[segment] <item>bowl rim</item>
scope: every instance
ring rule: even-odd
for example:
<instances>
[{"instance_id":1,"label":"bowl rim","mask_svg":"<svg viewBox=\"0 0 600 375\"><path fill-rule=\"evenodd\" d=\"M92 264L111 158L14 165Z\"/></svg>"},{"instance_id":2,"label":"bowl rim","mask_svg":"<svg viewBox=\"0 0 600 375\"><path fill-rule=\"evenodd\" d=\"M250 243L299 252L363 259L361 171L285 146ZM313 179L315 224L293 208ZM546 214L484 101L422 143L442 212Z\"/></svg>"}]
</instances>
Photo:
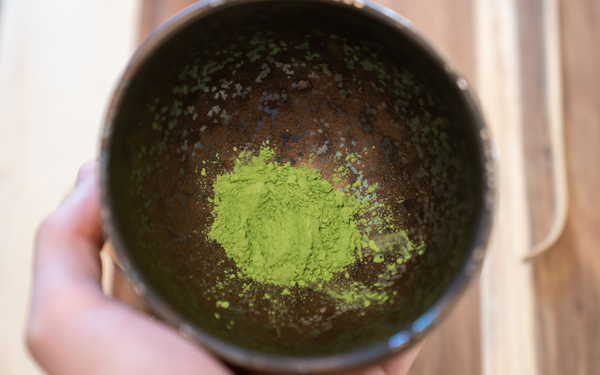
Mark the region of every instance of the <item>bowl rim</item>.
<instances>
[{"instance_id":1,"label":"bowl rim","mask_svg":"<svg viewBox=\"0 0 600 375\"><path fill-rule=\"evenodd\" d=\"M121 270L129 283L136 298L163 320L177 329L182 336L194 340L210 351L228 362L241 367L268 372L309 373L338 371L361 367L376 363L403 352L420 340L448 315L473 278L480 271L491 231L497 205L497 166L498 154L476 96L469 82L452 61L408 20L391 10L370 0L295 0L310 3L322 3L354 8L365 16L392 27L398 33L411 40L443 70L451 82L455 82L466 105L477 135L482 172L483 204L479 214L479 219L469 255L455 279L430 308L412 323L384 340L369 347L345 353L325 356L298 357L267 354L237 346L205 332L182 317L161 298L144 279L130 258L122 237L114 225L112 209L113 203L109 193L110 180L108 169L114 120L131 81L144 63L151 56L169 39L187 26L218 11L241 4L264 2L277 2L282 0L204 0L189 6L176 14L155 29L138 48L129 61L114 91L105 115L100 142L100 191L102 224L105 237L112 243Z\"/></svg>"}]
</instances>

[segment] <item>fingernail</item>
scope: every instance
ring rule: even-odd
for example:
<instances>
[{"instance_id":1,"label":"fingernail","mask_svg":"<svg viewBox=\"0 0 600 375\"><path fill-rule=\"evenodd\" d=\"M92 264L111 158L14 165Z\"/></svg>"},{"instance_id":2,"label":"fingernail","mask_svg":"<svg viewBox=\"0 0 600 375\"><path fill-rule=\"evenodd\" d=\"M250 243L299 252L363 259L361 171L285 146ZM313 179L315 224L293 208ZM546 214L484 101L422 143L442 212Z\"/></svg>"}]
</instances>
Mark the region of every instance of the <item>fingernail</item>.
<instances>
[{"instance_id":1,"label":"fingernail","mask_svg":"<svg viewBox=\"0 0 600 375\"><path fill-rule=\"evenodd\" d=\"M78 186L89 178L92 174L92 167L88 164L84 164L80 169L78 173L76 182L76 186Z\"/></svg>"}]
</instances>

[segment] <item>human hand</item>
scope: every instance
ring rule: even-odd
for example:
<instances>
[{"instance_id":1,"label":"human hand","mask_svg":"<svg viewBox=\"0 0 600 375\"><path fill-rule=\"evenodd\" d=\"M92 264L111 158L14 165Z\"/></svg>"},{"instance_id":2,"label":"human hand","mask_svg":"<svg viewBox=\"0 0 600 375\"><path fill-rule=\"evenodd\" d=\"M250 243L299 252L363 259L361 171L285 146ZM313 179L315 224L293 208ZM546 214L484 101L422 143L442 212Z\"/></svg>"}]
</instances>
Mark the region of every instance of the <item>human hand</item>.
<instances>
[{"instance_id":1,"label":"human hand","mask_svg":"<svg viewBox=\"0 0 600 375\"><path fill-rule=\"evenodd\" d=\"M36 241L33 293L29 320L26 333L27 345L34 358L50 375L115 374L166 374L173 375L202 373L210 375L233 374L233 370L165 324L152 320L114 299L104 296L101 287L101 265L99 253L103 243L99 212L98 167L96 162L85 164L80 170L74 191L44 222L39 229ZM404 355L378 366L363 370L353 371L352 375L373 375L378 374L405 375L421 348L421 344L410 350Z\"/></svg>"}]
</instances>

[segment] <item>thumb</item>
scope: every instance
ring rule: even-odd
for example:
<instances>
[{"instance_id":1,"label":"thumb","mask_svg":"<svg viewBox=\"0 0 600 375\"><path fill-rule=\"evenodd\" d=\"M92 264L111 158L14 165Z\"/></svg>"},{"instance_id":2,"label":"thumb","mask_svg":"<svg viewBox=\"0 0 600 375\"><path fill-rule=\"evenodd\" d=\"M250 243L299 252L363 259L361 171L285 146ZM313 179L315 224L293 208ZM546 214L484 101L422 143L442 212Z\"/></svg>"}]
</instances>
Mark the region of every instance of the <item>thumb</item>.
<instances>
[{"instance_id":1,"label":"thumb","mask_svg":"<svg viewBox=\"0 0 600 375\"><path fill-rule=\"evenodd\" d=\"M42 278L44 282L62 280L72 282L88 281L100 289L101 269L99 254L103 241L99 210L98 162L91 162L86 164L80 169L74 191L42 224L39 229L36 241L35 274L36 281Z\"/></svg>"}]
</instances>

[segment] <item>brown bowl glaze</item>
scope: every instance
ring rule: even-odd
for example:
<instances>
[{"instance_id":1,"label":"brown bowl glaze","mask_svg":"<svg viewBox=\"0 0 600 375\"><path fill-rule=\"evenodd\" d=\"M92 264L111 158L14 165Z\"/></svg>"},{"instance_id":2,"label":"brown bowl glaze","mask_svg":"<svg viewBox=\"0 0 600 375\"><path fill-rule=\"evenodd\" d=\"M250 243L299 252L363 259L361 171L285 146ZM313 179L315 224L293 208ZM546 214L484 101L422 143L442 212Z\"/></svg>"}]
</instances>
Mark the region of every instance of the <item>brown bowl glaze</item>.
<instances>
[{"instance_id":1,"label":"brown bowl glaze","mask_svg":"<svg viewBox=\"0 0 600 375\"><path fill-rule=\"evenodd\" d=\"M102 140L101 171L102 216L107 237L111 240L130 283L152 311L181 331L232 364L266 371L309 372L332 371L369 364L406 349L441 320L480 265L491 225L495 180L489 133L466 79L403 18L374 3L358 1L237 1L201 2L182 11L154 32L133 56L110 105ZM284 298L279 287L257 283L244 276L219 244L206 238L206 229L212 224L212 184L217 175L233 170L238 148L256 153L266 139L276 150L277 161L294 165L308 161L309 167L319 169L324 179L331 179L339 151L349 154L372 149L360 162L364 179L378 184L380 199L386 199L391 223L403 229L411 241L422 241L422 250L396 268L393 256L383 262L358 262L348 267L346 278L355 283L385 283L379 291L393 297L381 305L341 307L316 286L293 287ZM406 239L390 236L389 252L400 251ZM231 307L223 310L214 302L227 299ZM261 296L280 293L278 304ZM399 270L393 274L385 273L389 267Z\"/></svg>"}]
</instances>

